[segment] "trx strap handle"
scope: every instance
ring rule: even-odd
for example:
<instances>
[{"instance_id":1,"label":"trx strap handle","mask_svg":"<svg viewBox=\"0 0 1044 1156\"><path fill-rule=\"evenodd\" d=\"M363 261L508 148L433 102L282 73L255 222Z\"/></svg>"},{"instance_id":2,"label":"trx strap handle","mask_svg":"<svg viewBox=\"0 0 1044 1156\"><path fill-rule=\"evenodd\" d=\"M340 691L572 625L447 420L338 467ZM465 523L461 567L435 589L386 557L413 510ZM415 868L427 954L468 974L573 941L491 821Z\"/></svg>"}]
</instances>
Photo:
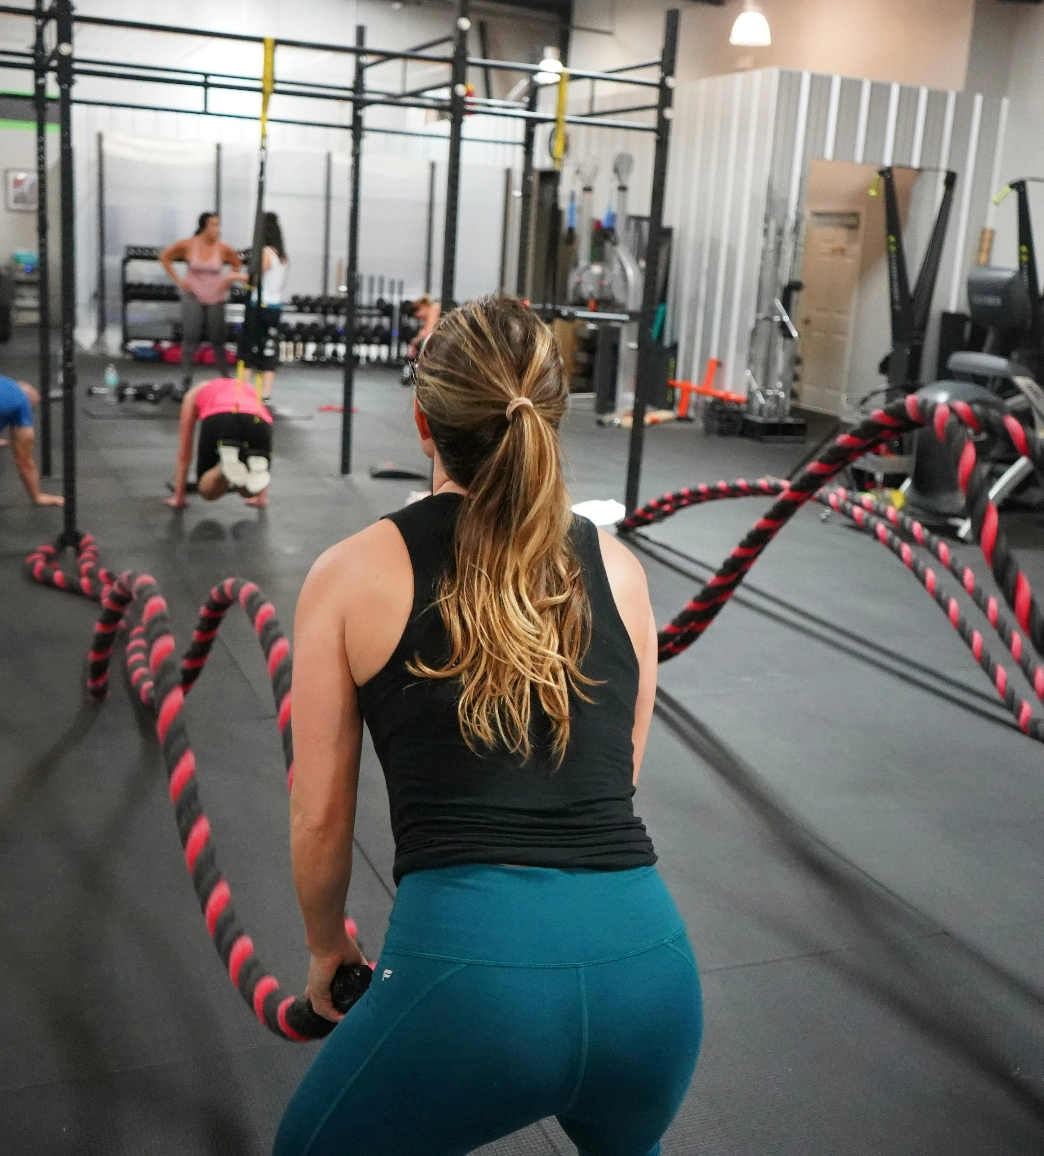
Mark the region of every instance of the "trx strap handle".
<instances>
[{"instance_id":1,"label":"trx strap handle","mask_svg":"<svg viewBox=\"0 0 1044 1156\"><path fill-rule=\"evenodd\" d=\"M81 542L77 580L69 579L59 567L55 548L43 545L26 559L27 572L34 580L99 600L102 606L88 657L87 695L100 703L108 691L110 660L120 626L137 617L125 647L128 676L142 703L153 710L186 864L211 938L234 986L264 1025L285 1039L300 1041L323 1038L336 1026L313 1011L310 1002L283 992L277 980L264 969L252 940L237 919L229 886L218 865L210 824L201 804L194 757L183 715L184 701L203 669L228 609L237 602L245 611L259 639L271 679L288 780L293 785L293 749L290 711L292 658L289 643L281 629L273 606L254 583L230 577L213 588L203 606L188 650L179 661L165 601L153 576L127 572L116 577L99 566L95 539L86 534ZM373 975L368 965L341 965L331 987L334 1006L344 1013L363 995Z\"/></svg>"},{"instance_id":2,"label":"trx strap handle","mask_svg":"<svg viewBox=\"0 0 1044 1156\"><path fill-rule=\"evenodd\" d=\"M264 214L267 168L268 126L268 112L275 81L275 39L265 38L263 44L264 53L261 86L260 144L256 209L248 270L249 276L248 298L245 310L237 363L237 381L242 381L247 368L255 372L255 388L260 401L262 390L260 370L261 358L266 336L263 325L262 301Z\"/></svg>"},{"instance_id":3,"label":"trx strap handle","mask_svg":"<svg viewBox=\"0 0 1044 1156\"><path fill-rule=\"evenodd\" d=\"M567 137L566 122L568 95L569 77L568 70L563 68L559 76L558 85L555 128L554 132L553 153L554 166L556 170L562 170L567 147Z\"/></svg>"},{"instance_id":4,"label":"trx strap handle","mask_svg":"<svg viewBox=\"0 0 1044 1156\"><path fill-rule=\"evenodd\" d=\"M262 272L262 254L264 203L266 180L268 135L268 108L274 85L275 40L271 38L265 38L261 94L260 139L258 190L249 269L250 277L251 301L260 299L260 287Z\"/></svg>"}]
</instances>

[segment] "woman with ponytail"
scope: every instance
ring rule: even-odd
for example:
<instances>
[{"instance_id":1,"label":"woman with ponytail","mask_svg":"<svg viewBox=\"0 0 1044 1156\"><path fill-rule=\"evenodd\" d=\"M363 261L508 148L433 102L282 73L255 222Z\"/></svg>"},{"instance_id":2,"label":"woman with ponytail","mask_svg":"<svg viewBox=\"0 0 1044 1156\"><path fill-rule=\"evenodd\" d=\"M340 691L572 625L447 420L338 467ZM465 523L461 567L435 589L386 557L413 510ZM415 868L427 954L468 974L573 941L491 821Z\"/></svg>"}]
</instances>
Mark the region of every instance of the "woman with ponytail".
<instances>
[{"instance_id":1,"label":"woman with ponytail","mask_svg":"<svg viewBox=\"0 0 1044 1156\"><path fill-rule=\"evenodd\" d=\"M442 317L418 362L415 415L422 446L434 465L433 494L330 549L316 562L301 593L296 617L293 719L296 761L291 803L291 847L295 880L311 957L307 992L319 1013L339 1022L293 1098L275 1139L276 1156L456 1156L553 1115L584 1156L653 1156L688 1087L700 1045L701 1003L696 967L683 922L654 866L656 855L632 802L656 693L656 634L643 569L621 543L570 512L558 428L568 400L562 365L550 331L521 301L502 297L473 302ZM363 958L344 928L364 722L384 771L389 797L398 889L372 987L342 1020L330 1002L330 981L339 964Z\"/></svg>"}]
</instances>

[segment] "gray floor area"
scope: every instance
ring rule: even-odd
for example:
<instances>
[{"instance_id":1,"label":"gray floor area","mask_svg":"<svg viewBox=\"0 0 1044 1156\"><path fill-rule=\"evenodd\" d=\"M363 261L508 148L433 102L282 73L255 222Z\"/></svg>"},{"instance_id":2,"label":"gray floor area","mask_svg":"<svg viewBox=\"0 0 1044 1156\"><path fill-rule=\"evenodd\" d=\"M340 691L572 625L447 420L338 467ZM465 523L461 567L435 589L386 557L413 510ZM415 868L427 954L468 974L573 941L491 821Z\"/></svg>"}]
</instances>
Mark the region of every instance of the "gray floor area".
<instances>
[{"instance_id":1,"label":"gray floor area","mask_svg":"<svg viewBox=\"0 0 1044 1156\"><path fill-rule=\"evenodd\" d=\"M906 570L874 542L810 508L789 525L751 575L752 591L728 607L697 646L661 668L662 693L636 800L697 950L706 1000L706 1041L691 1091L663 1146L666 1156L1027 1154L1044 1151L1044 956L1038 947L1044 914L1044 776L1040 749L1015 730L949 625ZM81 687L95 604L26 582L19 569L25 553L57 532L59 512L28 507L6 450L0 452L0 929L0 1148L9 1153L262 1154L314 1047L280 1042L259 1026L227 984L186 876L154 737L118 674L104 708L85 707ZM96 534L107 565L150 571L163 585L183 645L209 584L235 573L262 585L290 629L296 596L312 559L326 546L401 504L416 483L370 480L364 466L386 458L421 466L409 429L409 396L389 371L359 376L355 474L337 474L340 415L317 411L340 400L339 374L317 369L281 373L277 394L299 417L278 423L271 509L254 513L233 498L174 514L160 504L173 463L176 410L79 400L81 526ZM271 695L257 643L243 619L231 614L187 711L220 860L267 967L291 988L302 986L306 957L288 869L285 791ZM684 512L648 535L686 556L641 544L659 621L672 617L697 587L701 562L718 563L767 503L752 498ZM788 471L801 449L706 437L692 424L649 430L644 497L693 482ZM351 908L370 952L378 951L392 898L392 851L383 781L369 749L364 764ZM627 433L598 429L581 398L564 426L575 498L621 497ZM490 1156L567 1154L574 1150L551 1122L483 1149ZM1007 521L1030 574L1044 578L1044 535L1033 518ZM31 347L17 341L0 350L0 372L32 375ZM102 363L83 357L83 385L101 377Z\"/></svg>"}]
</instances>

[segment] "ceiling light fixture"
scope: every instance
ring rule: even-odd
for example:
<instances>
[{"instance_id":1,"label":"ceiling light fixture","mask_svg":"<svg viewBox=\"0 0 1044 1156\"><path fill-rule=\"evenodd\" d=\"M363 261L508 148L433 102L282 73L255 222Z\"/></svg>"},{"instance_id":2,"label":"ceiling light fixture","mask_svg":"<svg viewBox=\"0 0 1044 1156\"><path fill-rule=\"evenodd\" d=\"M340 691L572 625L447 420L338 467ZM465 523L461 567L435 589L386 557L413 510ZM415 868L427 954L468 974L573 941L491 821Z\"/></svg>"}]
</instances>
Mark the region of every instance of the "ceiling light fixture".
<instances>
[{"instance_id":1,"label":"ceiling light fixture","mask_svg":"<svg viewBox=\"0 0 1044 1156\"><path fill-rule=\"evenodd\" d=\"M744 9L735 20L730 36L730 44L735 46L750 47L766 47L771 45L771 33L767 19L753 0L745 0Z\"/></svg>"},{"instance_id":2,"label":"ceiling light fixture","mask_svg":"<svg viewBox=\"0 0 1044 1156\"><path fill-rule=\"evenodd\" d=\"M560 49L554 46L545 46L544 55L539 64L541 71L535 74L534 80L537 85L557 84L563 68Z\"/></svg>"}]
</instances>

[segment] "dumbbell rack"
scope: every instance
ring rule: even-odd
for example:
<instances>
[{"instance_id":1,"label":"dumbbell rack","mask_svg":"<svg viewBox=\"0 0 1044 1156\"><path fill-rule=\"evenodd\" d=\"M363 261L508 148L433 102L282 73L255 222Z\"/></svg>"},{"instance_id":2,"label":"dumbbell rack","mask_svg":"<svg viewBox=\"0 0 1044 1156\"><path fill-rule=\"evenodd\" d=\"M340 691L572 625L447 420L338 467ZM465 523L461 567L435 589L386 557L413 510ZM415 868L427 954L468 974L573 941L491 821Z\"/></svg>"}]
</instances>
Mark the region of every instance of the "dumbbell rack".
<instances>
[{"instance_id":1,"label":"dumbbell rack","mask_svg":"<svg viewBox=\"0 0 1044 1156\"><path fill-rule=\"evenodd\" d=\"M406 347L418 328L412 314L412 303L403 300L404 281L387 278L382 277L360 276L355 307L355 332L350 346L356 362L401 366L405 360ZM348 348L344 325L347 308L346 294L319 296L294 295L282 308L280 342L280 363L343 364Z\"/></svg>"},{"instance_id":2,"label":"dumbbell rack","mask_svg":"<svg viewBox=\"0 0 1044 1156\"><path fill-rule=\"evenodd\" d=\"M176 285L167 280L162 282L129 280L128 267L138 263L158 264L162 249L146 246L126 246L121 263L121 348L126 353L130 341L137 339L156 340L180 340L180 318L176 315L163 319L155 324L167 323L168 333L163 337L157 338L155 334L135 334L130 331L127 306L131 302L159 302L173 304L180 304L180 293ZM232 286L229 297L229 305L243 307L247 298L247 289L238 283ZM249 261L249 250L243 250L238 254L245 263ZM231 324L241 323L241 313L231 319Z\"/></svg>"}]
</instances>

